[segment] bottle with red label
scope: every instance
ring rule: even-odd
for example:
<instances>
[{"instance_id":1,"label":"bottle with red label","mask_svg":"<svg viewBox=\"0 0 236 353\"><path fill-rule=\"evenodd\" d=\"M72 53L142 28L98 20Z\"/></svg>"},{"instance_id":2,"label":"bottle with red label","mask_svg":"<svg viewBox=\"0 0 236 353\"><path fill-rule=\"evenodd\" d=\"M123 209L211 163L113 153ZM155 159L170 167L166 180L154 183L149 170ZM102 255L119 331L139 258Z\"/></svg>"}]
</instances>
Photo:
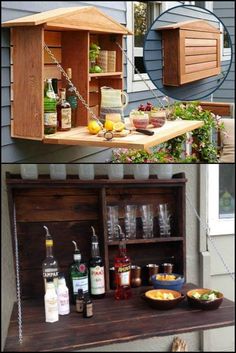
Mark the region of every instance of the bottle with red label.
<instances>
[{"instance_id":1,"label":"bottle with red label","mask_svg":"<svg viewBox=\"0 0 236 353\"><path fill-rule=\"evenodd\" d=\"M88 292L88 269L86 264L83 260L82 262L81 254L80 250L79 250L76 242L72 241L75 247L75 249L73 257L74 257L74 261L71 266L70 269L70 274L72 289L72 301L75 305L78 289L82 289L84 293Z\"/></svg>"},{"instance_id":2,"label":"bottle with red label","mask_svg":"<svg viewBox=\"0 0 236 353\"><path fill-rule=\"evenodd\" d=\"M92 239L91 257L89 261L90 286L90 292L92 297L95 298L103 298L105 295L105 282L104 265L102 257L100 255L99 247L98 242L98 238L93 227L91 227L93 232Z\"/></svg>"},{"instance_id":3,"label":"bottle with red label","mask_svg":"<svg viewBox=\"0 0 236 353\"><path fill-rule=\"evenodd\" d=\"M119 240L120 238L119 247L119 252L115 258L114 260L115 274L116 289L115 290L115 299L119 300L122 299L128 299L132 296L131 287L131 261L126 252L126 247L125 236L120 226L118 224L117 226L119 230Z\"/></svg>"}]
</instances>

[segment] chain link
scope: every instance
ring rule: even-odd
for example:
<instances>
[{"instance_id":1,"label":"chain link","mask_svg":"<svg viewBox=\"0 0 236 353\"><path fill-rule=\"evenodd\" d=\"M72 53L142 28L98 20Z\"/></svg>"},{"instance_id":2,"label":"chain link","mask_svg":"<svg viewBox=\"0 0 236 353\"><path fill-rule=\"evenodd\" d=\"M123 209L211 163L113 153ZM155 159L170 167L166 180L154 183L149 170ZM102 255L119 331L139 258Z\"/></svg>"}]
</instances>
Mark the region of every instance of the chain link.
<instances>
[{"instance_id":1,"label":"chain link","mask_svg":"<svg viewBox=\"0 0 236 353\"><path fill-rule=\"evenodd\" d=\"M187 194L186 193L186 198L194 212L196 216L199 221L200 225L206 233L207 236L210 241L216 252L223 264L227 272L234 281L235 278L234 273L231 271L223 257L217 248L217 247L213 239L210 235L210 228L207 222L204 224L198 213L196 209L191 202Z\"/></svg>"},{"instance_id":2,"label":"chain link","mask_svg":"<svg viewBox=\"0 0 236 353\"><path fill-rule=\"evenodd\" d=\"M71 87L71 88L76 94L78 98L85 107L87 110L91 115L93 120L96 120L99 125L102 126L102 124L98 118L89 106L88 104L79 92L72 82L67 74L63 68L57 60L52 52L46 44L44 42L44 47L47 52L57 66L57 67L62 74L66 79Z\"/></svg>"},{"instance_id":3,"label":"chain link","mask_svg":"<svg viewBox=\"0 0 236 353\"><path fill-rule=\"evenodd\" d=\"M16 214L15 205L14 203L13 210L13 222L14 232L15 252L15 256L16 276L16 292L17 296L18 316L18 335L19 343L22 344L23 340L22 320L22 313L21 296L21 292L19 264L19 259L18 242L17 233L16 218Z\"/></svg>"},{"instance_id":4,"label":"chain link","mask_svg":"<svg viewBox=\"0 0 236 353\"><path fill-rule=\"evenodd\" d=\"M162 108L166 109L166 107L161 100L156 94L154 91L143 77L139 70L135 66L131 60L130 60L125 51L122 47L117 41L116 44L118 46L134 69L135 71L146 86L151 92L158 102L162 107Z\"/></svg>"}]
</instances>

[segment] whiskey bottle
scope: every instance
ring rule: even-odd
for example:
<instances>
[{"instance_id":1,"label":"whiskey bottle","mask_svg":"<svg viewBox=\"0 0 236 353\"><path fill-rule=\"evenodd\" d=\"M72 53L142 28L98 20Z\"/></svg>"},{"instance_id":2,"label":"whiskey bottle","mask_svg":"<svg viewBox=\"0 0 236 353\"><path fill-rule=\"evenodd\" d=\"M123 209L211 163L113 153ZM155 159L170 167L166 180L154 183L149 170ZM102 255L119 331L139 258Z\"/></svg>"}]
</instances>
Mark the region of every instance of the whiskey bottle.
<instances>
[{"instance_id":1,"label":"whiskey bottle","mask_svg":"<svg viewBox=\"0 0 236 353\"><path fill-rule=\"evenodd\" d=\"M66 98L69 103L70 103L71 109L71 125L72 127L76 127L76 115L78 103L78 98L75 92L72 88L72 87L68 82L66 89ZM69 67L66 71L67 74L70 80L72 80L72 69L70 68Z\"/></svg>"},{"instance_id":2,"label":"whiskey bottle","mask_svg":"<svg viewBox=\"0 0 236 353\"><path fill-rule=\"evenodd\" d=\"M93 227L91 227L93 232L92 238L92 242L91 257L89 261L90 286L90 292L92 297L95 298L101 298L105 296L105 284L104 267L103 260L100 254L97 235L96 236L95 231Z\"/></svg>"},{"instance_id":3,"label":"whiskey bottle","mask_svg":"<svg viewBox=\"0 0 236 353\"><path fill-rule=\"evenodd\" d=\"M119 252L115 258L114 262L115 272L115 280L116 284L115 295L115 299L128 299L132 296L131 287L131 261L129 257L127 256L126 249L125 236L121 229L121 228L118 224L117 226L119 230L119 240L120 238L119 247Z\"/></svg>"},{"instance_id":4,"label":"whiskey bottle","mask_svg":"<svg viewBox=\"0 0 236 353\"><path fill-rule=\"evenodd\" d=\"M69 102L66 101L66 94L65 89L61 89L60 92L60 99L57 105L57 130L60 131L67 131L71 129L71 107L69 103Z\"/></svg>"},{"instance_id":5,"label":"whiskey bottle","mask_svg":"<svg viewBox=\"0 0 236 353\"><path fill-rule=\"evenodd\" d=\"M44 133L47 134L52 134L56 132L57 130L57 113L56 106L57 102L55 93L53 89L52 83L52 79L47 79L46 81L44 93Z\"/></svg>"},{"instance_id":6,"label":"whiskey bottle","mask_svg":"<svg viewBox=\"0 0 236 353\"><path fill-rule=\"evenodd\" d=\"M42 265L43 279L44 277L45 293L46 291L46 285L47 285L46 281L49 277L50 278L52 279L55 287L55 289L57 289L58 283L58 263L53 254L53 240L46 226L43 227L46 231L46 257Z\"/></svg>"},{"instance_id":7,"label":"whiskey bottle","mask_svg":"<svg viewBox=\"0 0 236 353\"><path fill-rule=\"evenodd\" d=\"M78 289L82 289L84 294L88 292L88 269L86 264L82 259L80 250L79 250L76 242L72 241L75 247L74 256L73 254L74 261L70 267L70 276L72 288L72 301L75 305L76 301L76 297L78 292Z\"/></svg>"}]
</instances>

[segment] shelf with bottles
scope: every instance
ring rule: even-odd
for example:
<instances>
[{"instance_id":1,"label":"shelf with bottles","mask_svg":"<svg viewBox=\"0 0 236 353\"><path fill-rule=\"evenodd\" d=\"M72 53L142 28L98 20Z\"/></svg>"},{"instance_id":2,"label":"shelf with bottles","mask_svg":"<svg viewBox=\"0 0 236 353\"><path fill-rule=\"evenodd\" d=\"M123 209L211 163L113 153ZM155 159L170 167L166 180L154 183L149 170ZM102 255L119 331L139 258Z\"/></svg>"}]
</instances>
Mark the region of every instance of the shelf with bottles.
<instances>
[{"instance_id":1,"label":"shelf with bottles","mask_svg":"<svg viewBox=\"0 0 236 353\"><path fill-rule=\"evenodd\" d=\"M93 107L89 94L92 80L98 81L98 89L102 86L121 87L123 79L122 51L117 47L116 41L122 46L122 40L124 35L132 34L129 30L95 7L91 6L87 7L80 7L60 8L20 18L2 23L2 27L11 27L11 48L12 56L11 61L13 99L12 106L11 133L12 137L44 141L44 108L43 104L44 78L58 78L58 88L66 87L66 80L46 49L48 47L64 70L72 68L72 81L88 105ZM89 53L90 39L99 42L103 50L115 51L116 57L115 70L101 76L89 76ZM89 113L80 101L78 105L75 121L75 127L86 126L89 118ZM24 98L27 91L27 100Z\"/></svg>"},{"instance_id":2,"label":"shelf with bottles","mask_svg":"<svg viewBox=\"0 0 236 353\"><path fill-rule=\"evenodd\" d=\"M185 239L182 237L177 237L172 236L168 237L155 237L148 239L126 239L125 241L127 245L132 244L150 244L154 243L171 242L181 242ZM116 246L119 244L119 240L113 240L115 241L110 241L108 242L108 246Z\"/></svg>"}]
</instances>

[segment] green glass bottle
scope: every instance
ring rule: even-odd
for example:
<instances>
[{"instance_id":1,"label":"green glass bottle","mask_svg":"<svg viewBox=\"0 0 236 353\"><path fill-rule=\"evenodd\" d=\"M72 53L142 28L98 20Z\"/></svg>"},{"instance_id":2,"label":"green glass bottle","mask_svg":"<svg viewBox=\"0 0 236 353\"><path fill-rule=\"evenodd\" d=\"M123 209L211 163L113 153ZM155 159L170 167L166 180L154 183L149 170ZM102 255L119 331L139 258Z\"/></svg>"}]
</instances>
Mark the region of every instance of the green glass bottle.
<instances>
[{"instance_id":1,"label":"green glass bottle","mask_svg":"<svg viewBox=\"0 0 236 353\"><path fill-rule=\"evenodd\" d=\"M52 134L56 132L57 130L57 113L56 106L57 102L56 95L53 89L52 83L52 79L47 79L46 82L44 94L44 133L47 134Z\"/></svg>"},{"instance_id":2,"label":"green glass bottle","mask_svg":"<svg viewBox=\"0 0 236 353\"><path fill-rule=\"evenodd\" d=\"M82 259L80 250L79 250L76 242L72 241L75 247L74 256L73 254L74 261L70 267L70 275L72 290L72 301L75 305L78 289L82 289L84 294L88 292L88 268L86 264Z\"/></svg>"}]
</instances>

